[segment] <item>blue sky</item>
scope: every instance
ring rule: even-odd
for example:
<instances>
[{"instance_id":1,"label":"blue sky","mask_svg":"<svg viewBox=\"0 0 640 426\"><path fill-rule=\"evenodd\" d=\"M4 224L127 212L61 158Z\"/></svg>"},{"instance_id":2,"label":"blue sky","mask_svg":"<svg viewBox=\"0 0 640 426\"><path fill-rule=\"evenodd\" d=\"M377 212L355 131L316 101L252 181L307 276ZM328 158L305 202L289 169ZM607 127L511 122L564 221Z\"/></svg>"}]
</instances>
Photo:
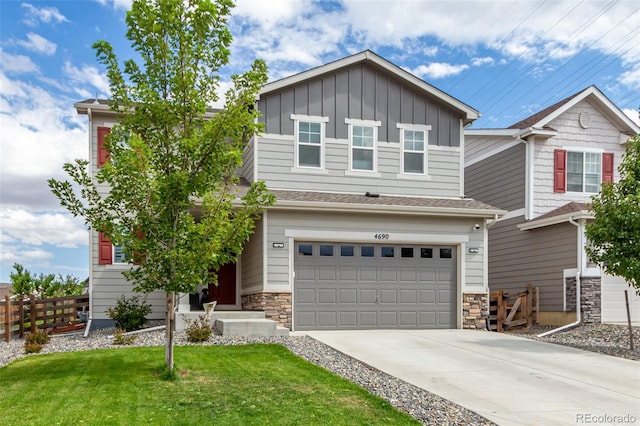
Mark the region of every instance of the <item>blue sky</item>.
<instances>
[{"instance_id":1,"label":"blue sky","mask_svg":"<svg viewBox=\"0 0 640 426\"><path fill-rule=\"evenodd\" d=\"M368 48L483 113L472 127L506 127L594 83L622 110L637 122L640 100L640 1L541 1L468 1L370 0L317 1L305 0L238 0L230 26L234 39L231 62L222 75L221 93L227 85L230 73L244 71L255 58L266 59L271 79L278 79ZM132 57L124 20L129 0L0 1L0 6L0 282L8 282L13 263L19 263L35 273L71 274L84 279L88 274L88 235L82 220L67 215L47 188L47 178L66 178L61 165L76 158L88 157L87 117L77 115L72 104L83 99L109 96L108 82L91 46L98 39L108 40L122 60Z\"/></svg>"}]
</instances>

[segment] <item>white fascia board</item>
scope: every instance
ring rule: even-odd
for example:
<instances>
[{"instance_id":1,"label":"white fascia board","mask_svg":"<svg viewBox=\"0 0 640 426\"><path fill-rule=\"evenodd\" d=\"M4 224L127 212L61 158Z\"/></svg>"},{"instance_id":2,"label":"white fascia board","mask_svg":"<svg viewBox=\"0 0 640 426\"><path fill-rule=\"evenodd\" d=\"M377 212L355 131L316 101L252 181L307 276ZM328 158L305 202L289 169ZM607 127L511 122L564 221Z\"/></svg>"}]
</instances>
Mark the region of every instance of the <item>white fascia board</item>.
<instances>
[{"instance_id":1,"label":"white fascia board","mask_svg":"<svg viewBox=\"0 0 640 426\"><path fill-rule=\"evenodd\" d=\"M485 136L508 137L515 137L522 129L507 129L499 128L497 129L465 129L464 132L465 136Z\"/></svg>"},{"instance_id":2,"label":"white fascia board","mask_svg":"<svg viewBox=\"0 0 640 426\"><path fill-rule=\"evenodd\" d=\"M582 211L578 212L568 213L561 215L552 217L545 219L539 220L535 220L521 224L515 226L520 230L525 231L544 227L567 222L571 220L594 219L594 215L587 211Z\"/></svg>"},{"instance_id":3,"label":"white fascia board","mask_svg":"<svg viewBox=\"0 0 640 426\"><path fill-rule=\"evenodd\" d=\"M373 233L369 231L349 231L339 230L335 231L325 230L295 229L286 228L285 231L285 236L297 240L330 241L351 242L402 243L419 243L442 244L456 244L467 243L469 240L469 235L460 233L460 234L405 233L397 232L390 233L390 238L383 240L373 240Z\"/></svg>"},{"instance_id":4,"label":"white fascia board","mask_svg":"<svg viewBox=\"0 0 640 426\"><path fill-rule=\"evenodd\" d=\"M522 130L518 135L514 137L521 138L526 138L532 136L540 137L541 138L546 139L554 137L558 135L558 132L554 130L551 130L534 127L530 127Z\"/></svg>"},{"instance_id":5,"label":"white fascia board","mask_svg":"<svg viewBox=\"0 0 640 426\"><path fill-rule=\"evenodd\" d=\"M435 207L399 206L358 204L315 202L287 201L276 201L276 205L266 209L279 210L320 211L333 211L357 213L371 213L378 214L383 213L413 215L434 216L444 216L482 218L491 218L500 217L508 213L507 211L496 209L470 209Z\"/></svg>"}]
</instances>

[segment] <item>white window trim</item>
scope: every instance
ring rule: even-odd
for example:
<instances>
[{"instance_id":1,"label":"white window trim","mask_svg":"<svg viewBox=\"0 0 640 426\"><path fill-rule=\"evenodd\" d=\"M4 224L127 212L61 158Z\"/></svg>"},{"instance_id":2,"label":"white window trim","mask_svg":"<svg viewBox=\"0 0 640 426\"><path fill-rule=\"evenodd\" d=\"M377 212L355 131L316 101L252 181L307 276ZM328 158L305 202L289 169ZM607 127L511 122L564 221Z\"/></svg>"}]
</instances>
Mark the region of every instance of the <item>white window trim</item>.
<instances>
[{"instance_id":1,"label":"white window trim","mask_svg":"<svg viewBox=\"0 0 640 426\"><path fill-rule=\"evenodd\" d=\"M397 123L396 127L399 129L399 139L401 148L400 159L399 158L401 174L397 175L398 178L421 179L429 180L430 178L428 174L428 166L429 132L433 127L430 125L423 125L411 124ZM405 130L412 131L422 131L424 135L423 164L423 173L405 172L404 156L405 151L404 140L404 134ZM419 151L407 151L415 153Z\"/></svg>"},{"instance_id":2,"label":"white window trim","mask_svg":"<svg viewBox=\"0 0 640 426\"><path fill-rule=\"evenodd\" d=\"M112 252L112 265L129 265L129 263L128 261L122 262L116 262L116 247L123 247L113 244L111 244Z\"/></svg>"},{"instance_id":3,"label":"white window trim","mask_svg":"<svg viewBox=\"0 0 640 426\"><path fill-rule=\"evenodd\" d=\"M308 171L313 173L318 171L325 170L325 147L326 143L325 138L325 124L329 121L329 117L304 115L298 114L291 114L291 118L294 122L295 166L290 170L293 172L303 172ZM299 122L320 123L320 167L308 166L299 165L299 150L300 144L299 139ZM314 144L302 144L305 145L309 145L314 146Z\"/></svg>"},{"instance_id":4,"label":"white window trim","mask_svg":"<svg viewBox=\"0 0 640 426\"><path fill-rule=\"evenodd\" d=\"M358 174L379 176L377 169L378 165L377 157L378 151L378 129L381 125L381 121L355 119L345 118L345 122L348 126L349 154L348 157L349 167L345 174L348 175L354 175ZM353 132L353 126L369 127L373 127L373 166L372 170L353 169Z\"/></svg>"},{"instance_id":5,"label":"white window trim","mask_svg":"<svg viewBox=\"0 0 640 426\"><path fill-rule=\"evenodd\" d=\"M569 152L580 153L591 153L600 154L600 186L602 183L602 154L606 152L604 149L600 148L575 147L571 146L564 146L561 148L567 152L567 163L568 161L568 156ZM589 192L585 191L586 187L585 179L584 164L584 154L583 157L583 191L568 191L568 165L565 177L565 184L567 189L566 194L573 195L589 196L599 193L597 192Z\"/></svg>"}]
</instances>

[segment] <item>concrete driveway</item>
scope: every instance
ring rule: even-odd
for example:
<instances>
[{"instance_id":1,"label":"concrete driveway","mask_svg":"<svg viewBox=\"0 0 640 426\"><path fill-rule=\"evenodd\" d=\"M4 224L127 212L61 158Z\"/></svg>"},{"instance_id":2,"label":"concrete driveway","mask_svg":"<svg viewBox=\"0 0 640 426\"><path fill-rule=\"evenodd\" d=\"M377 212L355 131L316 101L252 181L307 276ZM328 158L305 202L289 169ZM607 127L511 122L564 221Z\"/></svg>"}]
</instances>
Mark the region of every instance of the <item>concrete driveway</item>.
<instances>
[{"instance_id":1,"label":"concrete driveway","mask_svg":"<svg viewBox=\"0 0 640 426\"><path fill-rule=\"evenodd\" d=\"M438 395L476 412L500 425L640 424L640 362L632 361L498 333L467 330L368 330L364 331L313 331L304 333L334 348L371 366Z\"/></svg>"}]
</instances>

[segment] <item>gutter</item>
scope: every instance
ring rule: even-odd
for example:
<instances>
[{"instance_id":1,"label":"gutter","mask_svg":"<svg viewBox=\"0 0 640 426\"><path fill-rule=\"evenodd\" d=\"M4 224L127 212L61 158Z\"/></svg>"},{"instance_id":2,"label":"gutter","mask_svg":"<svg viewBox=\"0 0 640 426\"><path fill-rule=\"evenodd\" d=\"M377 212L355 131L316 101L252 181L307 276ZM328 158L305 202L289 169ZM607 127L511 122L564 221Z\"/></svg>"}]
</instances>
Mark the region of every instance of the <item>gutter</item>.
<instances>
[{"instance_id":1,"label":"gutter","mask_svg":"<svg viewBox=\"0 0 640 426\"><path fill-rule=\"evenodd\" d=\"M571 323L548 331L537 335L537 337L545 337L554 334L558 332L567 330L573 328L577 326L581 323L581 282L582 260L582 256L578 254L578 269L576 273L576 321ZM579 235L578 242L579 242L578 246L579 250L582 247L581 226L580 224L574 221L572 217L569 218L569 223L577 227L580 233Z\"/></svg>"}]
</instances>

